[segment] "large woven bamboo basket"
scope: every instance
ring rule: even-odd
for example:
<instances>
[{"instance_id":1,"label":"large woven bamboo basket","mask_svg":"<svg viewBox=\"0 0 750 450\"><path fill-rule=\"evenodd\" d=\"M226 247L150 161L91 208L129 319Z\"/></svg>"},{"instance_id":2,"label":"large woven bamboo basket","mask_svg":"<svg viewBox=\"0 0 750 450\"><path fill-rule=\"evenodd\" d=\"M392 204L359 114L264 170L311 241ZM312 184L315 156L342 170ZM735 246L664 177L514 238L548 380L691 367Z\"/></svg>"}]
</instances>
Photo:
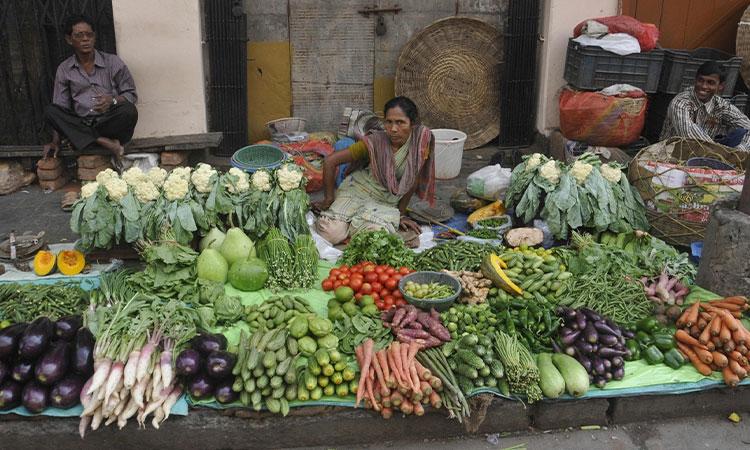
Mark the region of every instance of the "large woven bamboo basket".
<instances>
[{"instance_id":1,"label":"large woven bamboo basket","mask_svg":"<svg viewBox=\"0 0 750 450\"><path fill-rule=\"evenodd\" d=\"M432 128L442 128L457 129L467 134L465 149L476 148L489 142L499 134L500 118L499 88L503 55L503 40L497 28L480 20L462 17L451 17L434 22L414 36L403 48L398 60L395 82L396 95L404 95L415 101L424 124Z\"/></svg>"},{"instance_id":2,"label":"large woven bamboo basket","mask_svg":"<svg viewBox=\"0 0 750 450\"><path fill-rule=\"evenodd\" d=\"M748 153L735 150L716 143L710 143L684 138L672 138L645 148L639 152L629 165L628 176L631 184L638 190L646 205L647 217L651 226L651 233L673 245L688 246L693 242L703 240L711 206L715 203L737 195L741 192L744 179L744 168Z\"/></svg>"},{"instance_id":3,"label":"large woven bamboo basket","mask_svg":"<svg viewBox=\"0 0 750 450\"><path fill-rule=\"evenodd\" d=\"M748 7L743 14L738 25L736 40L736 55L742 57L742 63L740 71L742 77L746 84L750 83L750 7Z\"/></svg>"}]
</instances>

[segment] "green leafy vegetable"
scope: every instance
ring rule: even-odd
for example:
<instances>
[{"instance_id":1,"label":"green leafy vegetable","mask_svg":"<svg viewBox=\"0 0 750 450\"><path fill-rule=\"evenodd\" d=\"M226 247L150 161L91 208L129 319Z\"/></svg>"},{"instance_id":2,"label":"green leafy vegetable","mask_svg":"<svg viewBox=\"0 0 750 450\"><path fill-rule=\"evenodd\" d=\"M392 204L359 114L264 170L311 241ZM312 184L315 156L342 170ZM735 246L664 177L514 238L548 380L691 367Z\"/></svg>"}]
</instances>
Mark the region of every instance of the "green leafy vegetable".
<instances>
[{"instance_id":1,"label":"green leafy vegetable","mask_svg":"<svg viewBox=\"0 0 750 450\"><path fill-rule=\"evenodd\" d=\"M353 265L363 261L368 261L377 264L386 264L397 267L402 266L412 267L414 262L415 256L414 252L407 248L403 241L398 235L392 234L384 230L379 230L375 231L360 231L353 236L345 249L341 258L337 264L342 264Z\"/></svg>"}]
</instances>

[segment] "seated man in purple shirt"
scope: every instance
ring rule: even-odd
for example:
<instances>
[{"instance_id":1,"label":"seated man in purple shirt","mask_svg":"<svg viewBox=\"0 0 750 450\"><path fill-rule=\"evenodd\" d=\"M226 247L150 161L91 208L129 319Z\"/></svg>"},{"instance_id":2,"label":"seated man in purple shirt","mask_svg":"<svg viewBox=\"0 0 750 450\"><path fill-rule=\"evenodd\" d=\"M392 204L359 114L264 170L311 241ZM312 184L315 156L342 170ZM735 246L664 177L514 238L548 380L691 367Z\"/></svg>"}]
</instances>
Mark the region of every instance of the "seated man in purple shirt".
<instances>
[{"instance_id":1,"label":"seated man in purple shirt","mask_svg":"<svg viewBox=\"0 0 750 450\"><path fill-rule=\"evenodd\" d=\"M64 28L66 41L73 47L74 54L59 65L55 76L53 102L45 110L45 120L54 129L52 142L44 146L44 159L53 151L56 157L59 147L61 135L68 139L76 150L81 150L95 143L109 150L119 160L124 153L124 145L131 139L138 117L136 106L137 94L133 79L127 67L118 56L95 50L95 32L92 20L80 14L67 19Z\"/></svg>"}]
</instances>

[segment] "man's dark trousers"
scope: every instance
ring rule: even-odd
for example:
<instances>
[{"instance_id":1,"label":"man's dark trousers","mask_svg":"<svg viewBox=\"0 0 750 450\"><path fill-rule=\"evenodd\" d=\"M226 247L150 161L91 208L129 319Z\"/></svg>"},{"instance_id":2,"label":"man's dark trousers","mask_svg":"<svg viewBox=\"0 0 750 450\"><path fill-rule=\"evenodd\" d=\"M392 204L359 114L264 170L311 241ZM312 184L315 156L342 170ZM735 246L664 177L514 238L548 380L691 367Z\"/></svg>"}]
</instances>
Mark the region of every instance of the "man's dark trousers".
<instances>
[{"instance_id":1,"label":"man's dark trousers","mask_svg":"<svg viewBox=\"0 0 750 450\"><path fill-rule=\"evenodd\" d=\"M68 139L77 150L82 150L95 142L97 138L104 137L117 140L123 145L131 140L138 117L136 106L129 102L123 102L112 107L106 112L98 116L80 117L66 109L54 104L47 106L45 110L45 120L60 134Z\"/></svg>"}]
</instances>

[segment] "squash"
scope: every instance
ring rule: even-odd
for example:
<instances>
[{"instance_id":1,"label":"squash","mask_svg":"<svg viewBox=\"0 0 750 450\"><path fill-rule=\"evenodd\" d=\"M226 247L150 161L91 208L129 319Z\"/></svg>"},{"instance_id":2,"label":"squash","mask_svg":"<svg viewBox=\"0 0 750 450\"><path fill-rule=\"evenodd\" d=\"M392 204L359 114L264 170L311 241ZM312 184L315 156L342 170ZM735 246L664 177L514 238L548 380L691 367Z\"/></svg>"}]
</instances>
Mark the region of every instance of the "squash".
<instances>
[{"instance_id":1,"label":"squash","mask_svg":"<svg viewBox=\"0 0 750 450\"><path fill-rule=\"evenodd\" d=\"M74 250L63 250L58 253L57 260L58 269L62 274L70 276L79 274L85 268L85 260L84 256L81 252Z\"/></svg>"},{"instance_id":2,"label":"squash","mask_svg":"<svg viewBox=\"0 0 750 450\"><path fill-rule=\"evenodd\" d=\"M33 262L33 266L35 274L39 276L44 276L50 274L54 269L56 260L56 256L52 252L44 250L39 250L35 256Z\"/></svg>"},{"instance_id":3,"label":"squash","mask_svg":"<svg viewBox=\"0 0 750 450\"><path fill-rule=\"evenodd\" d=\"M491 217L501 215L505 213L505 208L501 200L498 200L488 205L476 210L467 217L467 222L473 226L480 220Z\"/></svg>"},{"instance_id":4,"label":"squash","mask_svg":"<svg viewBox=\"0 0 750 450\"><path fill-rule=\"evenodd\" d=\"M496 254L488 254L483 259L480 269L485 278L490 279L496 287L501 288L511 294L522 295L523 291L506 275L501 266L507 266L503 260Z\"/></svg>"},{"instance_id":5,"label":"squash","mask_svg":"<svg viewBox=\"0 0 750 450\"><path fill-rule=\"evenodd\" d=\"M553 363L551 354L547 353L542 353L537 356L537 364L539 372L539 385L545 397L555 399L561 396L566 390L565 380L559 371Z\"/></svg>"}]
</instances>

